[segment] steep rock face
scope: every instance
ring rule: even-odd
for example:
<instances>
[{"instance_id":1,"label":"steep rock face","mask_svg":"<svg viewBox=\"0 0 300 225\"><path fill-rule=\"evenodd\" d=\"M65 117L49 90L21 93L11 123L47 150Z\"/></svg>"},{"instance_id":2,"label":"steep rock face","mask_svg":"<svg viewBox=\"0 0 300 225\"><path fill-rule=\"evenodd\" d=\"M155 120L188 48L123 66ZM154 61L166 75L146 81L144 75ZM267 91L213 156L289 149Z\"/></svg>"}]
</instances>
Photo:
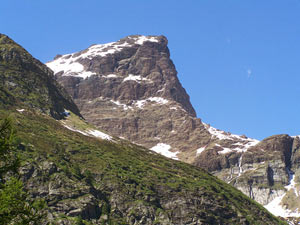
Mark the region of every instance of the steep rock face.
<instances>
[{"instance_id":1,"label":"steep rock face","mask_svg":"<svg viewBox=\"0 0 300 225\"><path fill-rule=\"evenodd\" d=\"M101 45L94 45L80 52L57 57L47 64L55 73L58 81L62 84L71 95L86 119L100 128L114 135L122 137L173 158L192 163L197 155L197 150L219 139L209 131L212 130L216 133L220 132L202 123L200 119L196 118L196 114L190 102L189 97L177 78L177 73L174 65L171 60L166 38L162 36L129 36L117 42ZM247 144L254 141L245 137L223 134L227 137L226 142L228 146L237 142Z\"/></svg>"},{"instance_id":2,"label":"steep rock face","mask_svg":"<svg viewBox=\"0 0 300 225\"><path fill-rule=\"evenodd\" d=\"M131 104L127 101L146 99L155 96L176 101L180 103L181 105L190 115L195 116L195 112L189 100L189 97L184 90L178 80L175 67L169 57L170 55L167 46L167 40L164 36L143 38L139 36L131 36L114 43L103 45L96 45L92 46L86 50L73 54L57 57L56 60L48 64L56 73L63 72L63 76L59 76L58 80L71 92L74 99L79 99L92 100L99 97L108 98L117 101L125 101L125 104ZM79 79L71 79L71 83L66 76L75 76L83 78L91 77L84 82ZM69 70L65 72L65 64L69 65ZM83 67L78 69L76 67Z\"/></svg>"},{"instance_id":3,"label":"steep rock face","mask_svg":"<svg viewBox=\"0 0 300 225\"><path fill-rule=\"evenodd\" d=\"M34 58L23 48L8 37L6 35L0 34L0 103L2 107L15 107L24 108L29 107L50 115L58 119L63 118L65 110L69 110L80 116L79 110L65 90L57 83L53 75L53 72L46 66Z\"/></svg>"},{"instance_id":4,"label":"steep rock face","mask_svg":"<svg viewBox=\"0 0 300 225\"><path fill-rule=\"evenodd\" d=\"M239 166L240 173L234 180L230 170L224 170L220 173L223 179L231 183L252 198L264 205L268 204L270 202L275 198L285 193L284 186L288 185L290 181L291 161L291 156L294 139L287 135L275 135L265 139L241 155Z\"/></svg>"},{"instance_id":5,"label":"steep rock face","mask_svg":"<svg viewBox=\"0 0 300 225\"><path fill-rule=\"evenodd\" d=\"M47 64L55 73L57 79L66 89L80 109L85 118L99 128L119 137L123 137L138 144L142 145L168 157L190 163L209 171L225 181L237 187L250 197L265 205L286 193L284 186L289 184L291 177L291 170L300 159L298 139L292 138L286 135L281 135L268 138L261 142L244 136L235 135L214 128L197 118L188 96L178 79L175 67L171 60L166 38L162 36L143 36L137 35L127 37L117 42L100 45L94 45L85 50L73 54L59 55L52 61Z\"/></svg>"}]
</instances>

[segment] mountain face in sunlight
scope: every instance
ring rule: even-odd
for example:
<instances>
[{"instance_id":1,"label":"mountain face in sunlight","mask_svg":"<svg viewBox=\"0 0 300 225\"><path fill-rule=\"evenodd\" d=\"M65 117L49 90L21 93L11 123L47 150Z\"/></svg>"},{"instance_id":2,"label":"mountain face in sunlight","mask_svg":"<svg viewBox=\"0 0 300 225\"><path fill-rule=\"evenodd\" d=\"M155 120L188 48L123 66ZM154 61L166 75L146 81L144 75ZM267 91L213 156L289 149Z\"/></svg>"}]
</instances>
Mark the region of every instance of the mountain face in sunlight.
<instances>
[{"instance_id":1,"label":"mountain face in sunlight","mask_svg":"<svg viewBox=\"0 0 300 225\"><path fill-rule=\"evenodd\" d=\"M87 123L82 117L70 97L64 90L53 78L51 71L6 36L0 35L0 75L1 93L0 118L4 118L9 114L13 120L16 133L16 146L21 162L20 172L25 186L31 196L45 199L48 214L45 223L60 224L256 224L284 224L261 206L230 185L225 183L204 170L177 160L169 159L143 147L134 144L110 134L105 130ZM193 117L193 112L189 104L183 102L182 107ZM166 102L159 98L152 98L150 104L158 104ZM177 96L170 92L169 96L170 102L172 95L175 100ZM157 145L161 149L167 149L166 145ZM132 75L127 79L136 79L136 75Z\"/></svg>"},{"instance_id":2,"label":"mountain face in sunlight","mask_svg":"<svg viewBox=\"0 0 300 225\"><path fill-rule=\"evenodd\" d=\"M197 117L188 95L178 79L176 69L171 59L166 37L160 36L147 36L136 35L126 37L116 42L94 45L82 51L65 55L59 55L46 65L54 71L57 81L65 88L75 101L84 117L98 128L118 137L122 137L128 140L141 145L170 158L189 163L205 169L225 181L236 187L251 198L264 205L276 215L285 217L299 214L298 207L300 201L286 186L290 184L292 179L298 180L298 173L299 137L291 137L287 135L275 135L260 142L244 135L235 135L212 127ZM281 198L279 206L285 209L285 213L279 213L268 206L273 203ZM294 187L298 194L298 181ZM204 84L199 84L199 88ZM292 204L296 200L296 205Z\"/></svg>"}]
</instances>

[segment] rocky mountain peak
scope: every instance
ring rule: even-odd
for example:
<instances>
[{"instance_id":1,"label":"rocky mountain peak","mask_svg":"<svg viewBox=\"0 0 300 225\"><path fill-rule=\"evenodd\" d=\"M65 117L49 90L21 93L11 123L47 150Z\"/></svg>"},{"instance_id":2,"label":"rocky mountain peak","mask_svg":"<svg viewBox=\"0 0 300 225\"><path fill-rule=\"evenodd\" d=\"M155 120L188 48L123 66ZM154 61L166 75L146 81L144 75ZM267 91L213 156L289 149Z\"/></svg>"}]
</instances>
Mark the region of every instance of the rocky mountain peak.
<instances>
[{"instance_id":1,"label":"rocky mountain peak","mask_svg":"<svg viewBox=\"0 0 300 225\"><path fill-rule=\"evenodd\" d=\"M279 204L284 204L298 213L296 206L291 203L291 199L296 199L296 195L291 197L295 190L299 192L300 188L298 184L288 188L297 173L300 160L300 142L298 137L290 137L286 135L272 136L261 141L219 130L203 122L198 118L190 102L189 97L177 78L177 72L171 59L166 38L162 36L144 36L137 35L126 37L116 42L100 45L93 45L87 49L76 53L59 56L47 64L55 73L56 78L67 90L71 95L86 119L100 129L116 136L122 137L168 157L190 163L209 171L228 183L233 185L255 200L269 208L272 212L277 213L276 209L280 208ZM292 215L287 213L278 215Z\"/></svg>"},{"instance_id":2,"label":"rocky mountain peak","mask_svg":"<svg viewBox=\"0 0 300 225\"><path fill-rule=\"evenodd\" d=\"M58 57L47 64L54 72L57 76L59 81L65 86L74 99L84 99L91 100L101 97L126 105L126 107L138 107L147 102L154 102L165 103L170 100L175 101L192 116L196 115L195 111L189 101L189 97L177 78L177 72L171 59L167 45L168 41L164 36L148 36L134 35L122 39L116 42L98 45L93 45L83 51ZM150 98L155 97L154 101Z\"/></svg>"},{"instance_id":3,"label":"rocky mountain peak","mask_svg":"<svg viewBox=\"0 0 300 225\"><path fill-rule=\"evenodd\" d=\"M8 35L2 34L0 32L0 44L12 44L15 42L7 36Z\"/></svg>"},{"instance_id":4,"label":"rocky mountain peak","mask_svg":"<svg viewBox=\"0 0 300 225\"><path fill-rule=\"evenodd\" d=\"M133 35L112 43L90 46L89 48L76 53L56 56L54 60L46 64L55 72L56 78L69 92L86 118L100 128L115 135L120 136L152 149L174 159L178 159L198 165L201 160L197 160L203 152L215 152L219 157L215 157L218 163L209 163L206 167L202 161L201 166L211 171L223 165L222 157L229 152L239 154L259 142L244 136L234 135L221 131L201 122L191 104L187 93L178 80L176 68L171 60L166 37L162 36L151 36ZM213 151L203 151L211 149Z\"/></svg>"}]
</instances>

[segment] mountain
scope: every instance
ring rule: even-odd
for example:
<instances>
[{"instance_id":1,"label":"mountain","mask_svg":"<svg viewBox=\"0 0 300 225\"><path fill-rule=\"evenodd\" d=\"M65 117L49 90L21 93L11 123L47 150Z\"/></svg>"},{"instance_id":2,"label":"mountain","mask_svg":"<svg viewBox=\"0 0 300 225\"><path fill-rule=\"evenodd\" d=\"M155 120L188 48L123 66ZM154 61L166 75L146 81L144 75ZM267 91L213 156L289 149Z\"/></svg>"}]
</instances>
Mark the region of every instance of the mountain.
<instances>
[{"instance_id":1,"label":"mountain","mask_svg":"<svg viewBox=\"0 0 300 225\"><path fill-rule=\"evenodd\" d=\"M192 164L205 169L227 182L238 188L253 199L264 205L275 214L283 217L300 215L298 209L300 202L298 198L298 170L299 138L286 135L279 135L270 137L260 142L242 135L236 135L216 129L198 119L188 96L177 77L177 72L171 59L169 50L167 46L168 40L163 36L148 36L134 35L122 39L116 42L99 45L93 45L86 49L76 53L56 56L54 60L47 63L48 67L54 71L57 81L64 86L75 102L86 119L97 127L113 135L121 137L143 146L168 157Z\"/></svg>"},{"instance_id":2,"label":"mountain","mask_svg":"<svg viewBox=\"0 0 300 225\"><path fill-rule=\"evenodd\" d=\"M0 87L0 106L3 108L8 108L18 106L18 107L33 108L43 113L46 113L58 119L63 118L65 110L69 110L79 116L81 116L77 107L67 93L61 86L57 84L52 71L39 61L34 58L23 48L8 37L6 35L0 34L0 80L1 78Z\"/></svg>"},{"instance_id":3,"label":"mountain","mask_svg":"<svg viewBox=\"0 0 300 225\"><path fill-rule=\"evenodd\" d=\"M177 78L177 72L171 60L166 38L162 36L129 36L117 42L101 45L94 45L87 49L74 54L60 55L47 64L55 73L59 83L63 85L70 94L88 121L116 136L120 136L142 145L172 156L186 162L194 162L198 151L213 141L219 141L219 135L229 137L227 147L237 143L252 145L257 141L245 137L223 134L210 126L202 123L200 119L196 118L196 114L190 102L189 97Z\"/></svg>"},{"instance_id":4,"label":"mountain","mask_svg":"<svg viewBox=\"0 0 300 225\"><path fill-rule=\"evenodd\" d=\"M198 224L285 224L262 207L236 189L213 176L205 171L194 166L167 158L145 148L116 137L111 136L87 123L81 116L73 102L63 89L55 82L51 71L5 35L1 35L0 50L0 73L1 93L0 120L9 114L13 118L16 132L15 144L22 162L20 172L26 188L32 198L41 197L45 199L47 206L47 218L44 224Z\"/></svg>"}]
</instances>

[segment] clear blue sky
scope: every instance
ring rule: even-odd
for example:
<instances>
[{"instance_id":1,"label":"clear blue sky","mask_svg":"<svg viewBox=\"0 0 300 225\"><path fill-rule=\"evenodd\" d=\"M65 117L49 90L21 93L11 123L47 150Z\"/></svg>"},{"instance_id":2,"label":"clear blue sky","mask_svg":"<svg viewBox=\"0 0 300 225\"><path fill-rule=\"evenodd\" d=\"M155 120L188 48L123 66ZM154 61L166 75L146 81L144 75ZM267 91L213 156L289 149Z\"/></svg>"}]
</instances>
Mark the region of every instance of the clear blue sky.
<instances>
[{"instance_id":1,"label":"clear blue sky","mask_svg":"<svg viewBox=\"0 0 300 225\"><path fill-rule=\"evenodd\" d=\"M187 0L183 1L165 0L120 0L116 1L82 0L10 0L1 2L0 11L0 32L8 35L23 46L37 58L44 62L51 60L57 54L65 54L84 49L93 44L111 42L132 34L155 35L163 34L168 38L171 57L177 68L179 79L189 94L198 116L205 122L217 128L259 139L275 134L286 133L292 135L300 134L300 0L274 0L270 1L252 0Z\"/></svg>"}]
</instances>

